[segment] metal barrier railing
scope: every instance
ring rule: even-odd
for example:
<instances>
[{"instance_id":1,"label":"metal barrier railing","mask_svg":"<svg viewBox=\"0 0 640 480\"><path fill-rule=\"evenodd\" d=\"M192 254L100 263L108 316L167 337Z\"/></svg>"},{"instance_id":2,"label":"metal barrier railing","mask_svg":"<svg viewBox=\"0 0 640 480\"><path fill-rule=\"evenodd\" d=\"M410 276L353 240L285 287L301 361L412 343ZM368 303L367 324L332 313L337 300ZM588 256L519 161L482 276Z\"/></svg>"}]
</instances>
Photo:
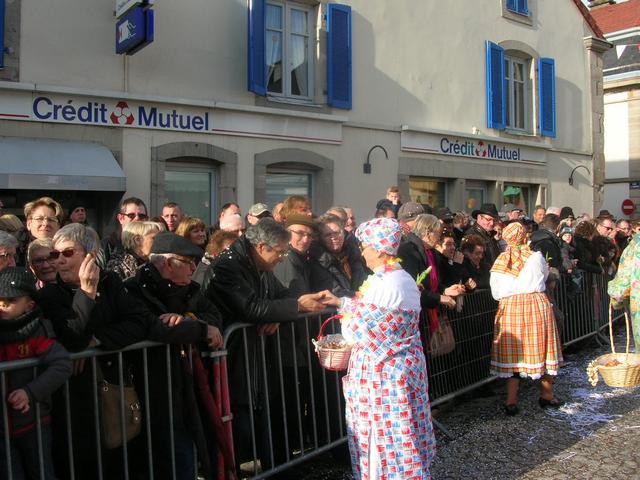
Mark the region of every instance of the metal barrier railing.
<instances>
[{"instance_id":1,"label":"metal barrier railing","mask_svg":"<svg viewBox=\"0 0 640 480\"><path fill-rule=\"evenodd\" d=\"M320 367L310 340L317 335L322 322L331 312L303 315L295 322L281 323L275 335L261 335L255 324L235 323L224 332L224 350L202 353L215 413L219 417L218 446L210 454L217 472L211 478L234 478L232 471L256 479L269 477L326 451L345 457L346 439L341 373L326 371ZM181 478L176 457L176 445L185 441L174 428L172 361L176 360L178 346L144 342L114 353L93 349L71 355L75 362L86 361L84 372L70 379L54 397L53 428L58 435L54 442L56 473L61 478ZM497 303L486 290L467 294L457 309L446 311L457 343L452 353L428 359L430 394L434 406L493 380L489 371L494 319ZM99 415L99 365L110 363L115 369L114 383L124 386L126 365L135 364L135 384L142 406L142 434L119 448L107 451L101 443L101 427ZM596 335L608 322L607 282L603 276L585 274L579 283L568 277L559 278L554 302L562 314L562 342L567 345ZM37 359L0 363L0 387L4 399L8 395L7 376L13 370L28 368L37 371ZM2 408L3 428L0 460L10 457L9 406L5 400ZM37 414L38 469L43 479L48 440L43 435L43 427ZM164 391L166 410L158 411L155 394ZM124 431L124 390L120 388L121 427ZM0 475L14 479L10 461ZM198 464L196 449L190 448L194 470ZM159 434L157 430L161 419L169 428ZM194 369L193 358L189 353L190 365ZM166 467L159 472L158 462Z\"/></svg>"}]
</instances>

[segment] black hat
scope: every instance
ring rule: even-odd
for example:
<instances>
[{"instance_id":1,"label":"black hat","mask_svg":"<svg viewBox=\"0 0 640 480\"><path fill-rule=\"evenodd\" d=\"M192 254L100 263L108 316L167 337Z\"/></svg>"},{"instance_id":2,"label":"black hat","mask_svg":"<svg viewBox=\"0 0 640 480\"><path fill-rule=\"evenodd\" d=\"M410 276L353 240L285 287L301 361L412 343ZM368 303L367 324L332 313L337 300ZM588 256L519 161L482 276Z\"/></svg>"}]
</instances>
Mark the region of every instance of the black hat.
<instances>
[{"instance_id":1,"label":"black hat","mask_svg":"<svg viewBox=\"0 0 640 480\"><path fill-rule=\"evenodd\" d=\"M441 207L441 208L436 209L435 214L437 218L443 221L452 221L453 219L453 215L449 208L447 207Z\"/></svg>"},{"instance_id":2,"label":"black hat","mask_svg":"<svg viewBox=\"0 0 640 480\"><path fill-rule=\"evenodd\" d=\"M0 298L13 298L25 296L33 297L36 293L36 280L34 276L23 268L17 267L8 267L1 271L0 272Z\"/></svg>"},{"instance_id":3,"label":"black hat","mask_svg":"<svg viewBox=\"0 0 640 480\"><path fill-rule=\"evenodd\" d=\"M157 234L154 240L150 253L155 254L173 254L188 257L199 258L203 256L203 250L187 239L174 233L165 231Z\"/></svg>"},{"instance_id":4,"label":"black hat","mask_svg":"<svg viewBox=\"0 0 640 480\"><path fill-rule=\"evenodd\" d=\"M384 209L389 208L394 209L394 207L393 203L389 200L385 198L378 201L376 205L376 209Z\"/></svg>"},{"instance_id":5,"label":"black hat","mask_svg":"<svg viewBox=\"0 0 640 480\"><path fill-rule=\"evenodd\" d=\"M559 216L560 220L571 217L571 218L575 219L575 216L571 207L567 206L563 207L562 207L561 211Z\"/></svg>"},{"instance_id":6,"label":"black hat","mask_svg":"<svg viewBox=\"0 0 640 480\"><path fill-rule=\"evenodd\" d=\"M482 214L489 215L495 218L495 219L499 219L499 215L495 204L491 203L486 203L481 205L480 209L475 210L472 212L472 216L475 220L478 214Z\"/></svg>"}]
</instances>

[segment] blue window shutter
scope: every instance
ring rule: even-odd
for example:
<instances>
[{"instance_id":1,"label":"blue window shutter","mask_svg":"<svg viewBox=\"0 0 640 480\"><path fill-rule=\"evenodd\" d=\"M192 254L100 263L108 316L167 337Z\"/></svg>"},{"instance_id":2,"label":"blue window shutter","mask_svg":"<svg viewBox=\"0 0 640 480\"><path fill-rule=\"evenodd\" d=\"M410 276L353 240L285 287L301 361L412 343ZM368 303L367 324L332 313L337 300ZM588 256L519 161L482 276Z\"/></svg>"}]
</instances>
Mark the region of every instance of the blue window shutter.
<instances>
[{"instance_id":1,"label":"blue window shutter","mask_svg":"<svg viewBox=\"0 0 640 480\"><path fill-rule=\"evenodd\" d=\"M517 12L523 15L528 15L528 0L517 0Z\"/></svg>"},{"instance_id":2,"label":"blue window shutter","mask_svg":"<svg viewBox=\"0 0 640 480\"><path fill-rule=\"evenodd\" d=\"M343 109L352 109L352 51L351 6L329 3L327 13L327 103L331 106Z\"/></svg>"},{"instance_id":3,"label":"blue window shutter","mask_svg":"<svg viewBox=\"0 0 640 480\"><path fill-rule=\"evenodd\" d=\"M517 6L518 0L507 0L506 5L507 9L511 11L517 12Z\"/></svg>"},{"instance_id":4,"label":"blue window shutter","mask_svg":"<svg viewBox=\"0 0 640 480\"><path fill-rule=\"evenodd\" d=\"M555 82L555 63L553 59L549 58L540 58L538 67L539 75L539 98L540 102L539 109L540 115L539 122L541 135L556 138L556 105Z\"/></svg>"},{"instance_id":5,"label":"blue window shutter","mask_svg":"<svg viewBox=\"0 0 640 480\"><path fill-rule=\"evenodd\" d=\"M4 68L4 52L5 48L4 41L5 19L5 0L0 0L0 68Z\"/></svg>"},{"instance_id":6,"label":"blue window shutter","mask_svg":"<svg viewBox=\"0 0 640 480\"><path fill-rule=\"evenodd\" d=\"M265 33L266 13L265 0L249 0L248 7L248 90L253 92L259 95L266 96L266 80L265 43Z\"/></svg>"},{"instance_id":7,"label":"blue window shutter","mask_svg":"<svg viewBox=\"0 0 640 480\"><path fill-rule=\"evenodd\" d=\"M486 89L487 123L488 128L501 129L505 129L506 123L505 79L504 64L504 49L494 43L487 41L486 46Z\"/></svg>"}]
</instances>

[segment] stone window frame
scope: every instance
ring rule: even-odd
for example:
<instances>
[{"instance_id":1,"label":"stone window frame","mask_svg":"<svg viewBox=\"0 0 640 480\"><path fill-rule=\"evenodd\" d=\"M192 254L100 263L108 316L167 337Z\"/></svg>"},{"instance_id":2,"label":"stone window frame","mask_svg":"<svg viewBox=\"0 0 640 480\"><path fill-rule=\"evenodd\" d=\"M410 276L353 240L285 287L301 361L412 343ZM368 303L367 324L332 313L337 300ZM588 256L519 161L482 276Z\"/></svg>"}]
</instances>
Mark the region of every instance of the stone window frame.
<instances>
[{"instance_id":1,"label":"stone window frame","mask_svg":"<svg viewBox=\"0 0 640 480\"><path fill-rule=\"evenodd\" d=\"M266 177L269 167L288 168L312 173L312 211L317 212L324 212L333 205L333 186L334 160L314 152L298 148L282 148L262 152L255 155L254 172L254 202L264 202L266 198Z\"/></svg>"},{"instance_id":2,"label":"stone window frame","mask_svg":"<svg viewBox=\"0 0 640 480\"><path fill-rule=\"evenodd\" d=\"M164 181L167 162L178 164L182 162L191 164L198 163L205 164L217 168L218 172L216 176L216 199L218 206L230 202L237 202L237 153L214 145L202 142L190 142L174 142L152 147L151 152L151 175L150 212L158 212L162 205L165 193L164 188Z\"/></svg>"}]
</instances>

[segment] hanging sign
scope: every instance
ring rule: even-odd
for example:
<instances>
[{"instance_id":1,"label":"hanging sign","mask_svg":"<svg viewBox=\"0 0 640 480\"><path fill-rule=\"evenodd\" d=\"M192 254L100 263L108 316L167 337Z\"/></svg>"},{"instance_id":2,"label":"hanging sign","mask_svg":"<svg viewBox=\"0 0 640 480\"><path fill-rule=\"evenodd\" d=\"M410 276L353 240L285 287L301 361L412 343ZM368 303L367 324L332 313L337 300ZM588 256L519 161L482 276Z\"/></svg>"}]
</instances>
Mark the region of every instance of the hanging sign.
<instances>
[{"instance_id":1,"label":"hanging sign","mask_svg":"<svg viewBox=\"0 0 640 480\"><path fill-rule=\"evenodd\" d=\"M116 23L116 53L131 55L153 42L154 38L154 11L141 6L136 6L120 19Z\"/></svg>"}]
</instances>

